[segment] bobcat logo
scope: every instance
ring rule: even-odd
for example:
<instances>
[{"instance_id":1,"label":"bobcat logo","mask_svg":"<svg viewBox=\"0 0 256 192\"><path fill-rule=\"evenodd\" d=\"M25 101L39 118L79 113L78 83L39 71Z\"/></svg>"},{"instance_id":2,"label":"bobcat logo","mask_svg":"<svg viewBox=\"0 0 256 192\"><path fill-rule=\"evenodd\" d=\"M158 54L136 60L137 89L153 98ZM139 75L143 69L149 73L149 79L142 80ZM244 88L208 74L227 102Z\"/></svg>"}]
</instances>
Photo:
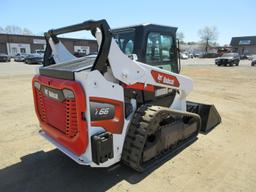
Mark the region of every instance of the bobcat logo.
<instances>
[{"instance_id":1,"label":"bobcat logo","mask_svg":"<svg viewBox=\"0 0 256 192\"><path fill-rule=\"evenodd\" d=\"M160 74L158 74L157 79L159 83L169 84L170 85L174 85L174 80L171 79Z\"/></svg>"},{"instance_id":2,"label":"bobcat logo","mask_svg":"<svg viewBox=\"0 0 256 192\"><path fill-rule=\"evenodd\" d=\"M58 100L59 99L58 94L51 91L45 88L44 91L45 95L47 96Z\"/></svg>"}]
</instances>

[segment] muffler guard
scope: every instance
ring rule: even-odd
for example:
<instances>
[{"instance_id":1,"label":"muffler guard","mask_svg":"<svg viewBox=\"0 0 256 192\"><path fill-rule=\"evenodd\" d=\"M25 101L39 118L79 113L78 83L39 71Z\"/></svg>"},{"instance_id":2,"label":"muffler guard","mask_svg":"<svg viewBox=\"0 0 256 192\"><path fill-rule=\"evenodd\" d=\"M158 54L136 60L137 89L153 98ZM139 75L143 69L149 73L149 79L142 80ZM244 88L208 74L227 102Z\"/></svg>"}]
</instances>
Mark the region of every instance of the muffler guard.
<instances>
[{"instance_id":1,"label":"muffler guard","mask_svg":"<svg viewBox=\"0 0 256 192\"><path fill-rule=\"evenodd\" d=\"M220 123L221 123L221 118L219 114L214 105L205 104L188 101L187 102L187 111L190 112L198 114L201 118L201 128L200 132L207 134L209 132L214 128Z\"/></svg>"}]
</instances>

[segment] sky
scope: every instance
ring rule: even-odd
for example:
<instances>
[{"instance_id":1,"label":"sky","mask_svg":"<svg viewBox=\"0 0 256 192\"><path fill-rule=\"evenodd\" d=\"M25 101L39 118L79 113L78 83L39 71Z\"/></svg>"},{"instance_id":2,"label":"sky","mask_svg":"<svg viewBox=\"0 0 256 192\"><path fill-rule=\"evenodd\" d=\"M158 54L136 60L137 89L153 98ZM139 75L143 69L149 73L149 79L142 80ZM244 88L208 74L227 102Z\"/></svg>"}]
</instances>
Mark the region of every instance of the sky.
<instances>
[{"instance_id":1,"label":"sky","mask_svg":"<svg viewBox=\"0 0 256 192\"><path fill-rule=\"evenodd\" d=\"M0 14L0 26L4 27L8 25L15 25L23 28L25 27L29 29L35 34L41 34L49 29L61 27L78 23L88 20L106 19L111 28L123 27L124 26L145 23L152 23L178 27L178 31L183 32L186 41L200 41L198 30L208 26L215 26L218 31L218 37L217 41L220 45L229 44L232 36L249 36L256 35L256 0L196 0L191 1L187 0L180 0L176 1L168 0L128 0L124 1L120 0L95 1L91 0L45 0L41 1L29 0L0 0L1 9ZM76 35L81 38L81 34Z\"/></svg>"}]
</instances>

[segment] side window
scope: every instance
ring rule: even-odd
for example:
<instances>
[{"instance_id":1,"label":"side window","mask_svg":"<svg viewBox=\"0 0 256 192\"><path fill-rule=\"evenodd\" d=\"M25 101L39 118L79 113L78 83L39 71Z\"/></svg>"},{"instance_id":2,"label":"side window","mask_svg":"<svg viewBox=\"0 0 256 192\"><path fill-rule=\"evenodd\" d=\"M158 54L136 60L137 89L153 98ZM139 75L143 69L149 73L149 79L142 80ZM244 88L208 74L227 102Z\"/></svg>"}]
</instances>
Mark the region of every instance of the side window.
<instances>
[{"instance_id":1,"label":"side window","mask_svg":"<svg viewBox=\"0 0 256 192\"><path fill-rule=\"evenodd\" d=\"M134 49L134 34L133 30L132 32L128 31L130 32L121 32L114 34L114 38L122 51L123 51L124 54L132 54Z\"/></svg>"},{"instance_id":2,"label":"side window","mask_svg":"<svg viewBox=\"0 0 256 192\"><path fill-rule=\"evenodd\" d=\"M148 34L147 44L146 51L146 62L151 63L158 63L167 62L171 61L172 58L170 57L174 56L173 43L173 39L172 37L167 35L163 35L159 33L152 32Z\"/></svg>"},{"instance_id":3,"label":"side window","mask_svg":"<svg viewBox=\"0 0 256 192\"><path fill-rule=\"evenodd\" d=\"M125 49L125 54L132 54L133 52L134 46L134 42L131 40L130 40L126 43L125 47L124 51Z\"/></svg>"}]
</instances>

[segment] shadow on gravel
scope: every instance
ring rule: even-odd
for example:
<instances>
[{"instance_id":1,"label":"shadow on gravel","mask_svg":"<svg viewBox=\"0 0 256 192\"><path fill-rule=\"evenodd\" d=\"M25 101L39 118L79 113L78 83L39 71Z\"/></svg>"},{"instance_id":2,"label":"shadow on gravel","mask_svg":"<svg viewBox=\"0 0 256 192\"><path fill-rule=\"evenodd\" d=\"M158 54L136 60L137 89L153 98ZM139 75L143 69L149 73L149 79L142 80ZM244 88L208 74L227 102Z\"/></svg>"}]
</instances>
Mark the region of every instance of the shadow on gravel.
<instances>
[{"instance_id":1,"label":"shadow on gravel","mask_svg":"<svg viewBox=\"0 0 256 192\"><path fill-rule=\"evenodd\" d=\"M115 165L109 168L91 168L88 166L79 165L56 149L48 152L41 151L21 157L21 162L10 166L0 170L0 192L32 192L59 191L64 192L69 191L73 192L88 191L92 192L105 191L109 189L118 183L124 180L131 184L136 184L142 180L155 170L180 152L189 145L195 141L193 141L162 160L155 165L153 165L146 171L142 173L139 173L121 164Z\"/></svg>"},{"instance_id":2,"label":"shadow on gravel","mask_svg":"<svg viewBox=\"0 0 256 192\"><path fill-rule=\"evenodd\" d=\"M151 171L146 173L140 174L125 166L121 165L108 168L91 168L87 166L82 166L77 164L73 161L57 150L52 150L51 152L45 152L41 151L22 157L20 162L0 170L0 191L3 192L15 191L19 192L28 191L34 192L53 191L70 191L74 192L85 191L105 191L121 181L124 180L134 185L147 176Z\"/></svg>"}]
</instances>

